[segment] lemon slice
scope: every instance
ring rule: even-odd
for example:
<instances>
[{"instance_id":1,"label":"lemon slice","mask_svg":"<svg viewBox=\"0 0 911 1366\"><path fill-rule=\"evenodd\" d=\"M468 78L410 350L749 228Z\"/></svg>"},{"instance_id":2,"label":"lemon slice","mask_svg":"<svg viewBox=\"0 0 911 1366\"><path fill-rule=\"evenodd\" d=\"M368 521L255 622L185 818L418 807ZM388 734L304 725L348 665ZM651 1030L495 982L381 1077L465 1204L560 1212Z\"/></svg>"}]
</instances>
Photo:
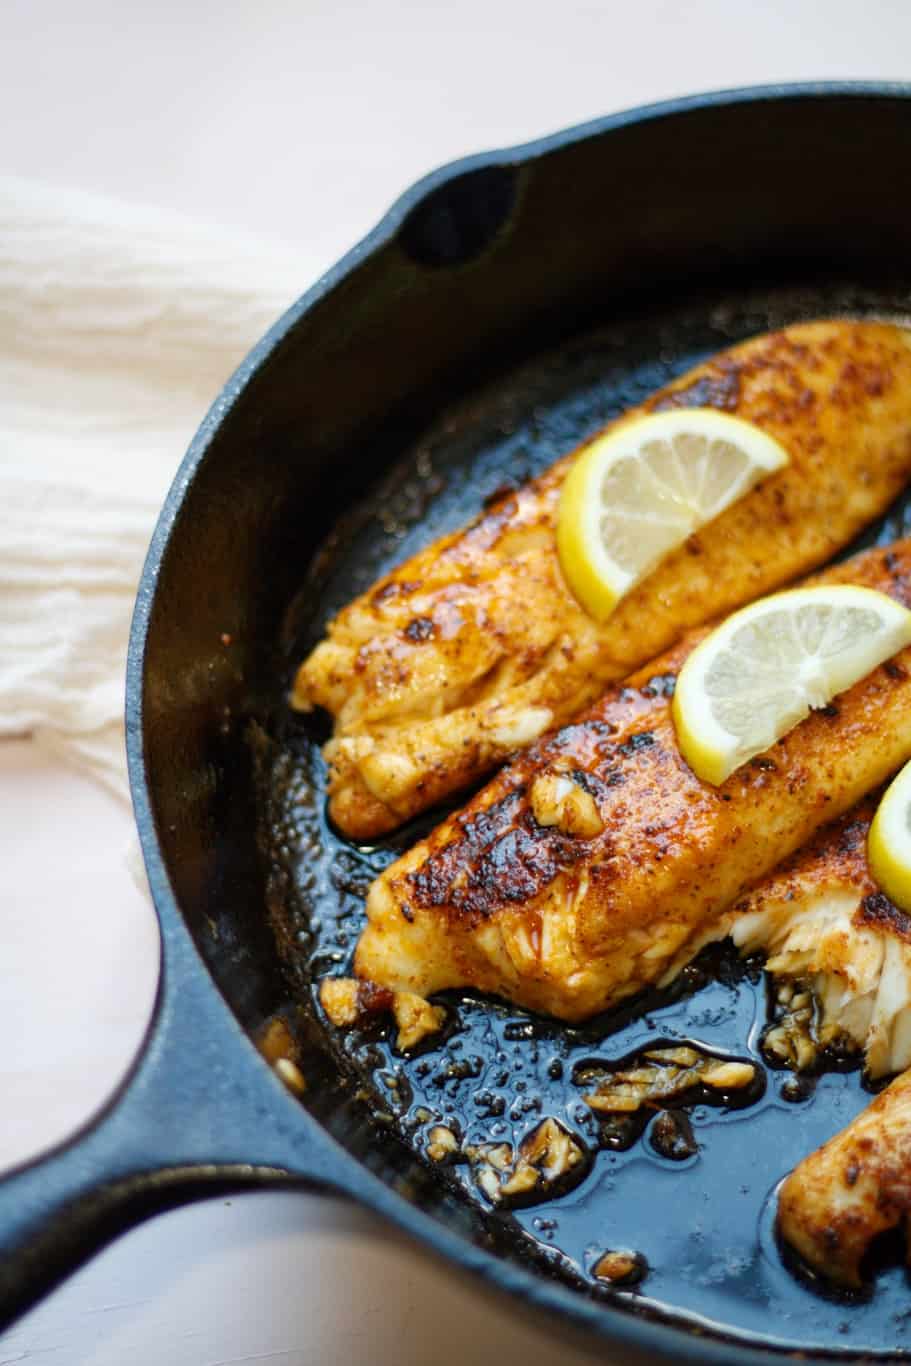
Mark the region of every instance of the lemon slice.
<instances>
[{"instance_id":1,"label":"lemon slice","mask_svg":"<svg viewBox=\"0 0 911 1366\"><path fill-rule=\"evenodd\" d=\"M903 910L911 912L911 763L907 763L886 791L875 814L868 836L868 860L873 877L892 902Z\"/></svg>"},{"instance_id":2,"label":"lemon slice","mask_svg":"<svg viewBox=\"0 0 911 1366\"><path fill-rule=\"evenodd\" d=\"M620 424L589 444L571 468L561 494L557 530L557 546L561 567L571 590L588 613L600 622L607 619L620 597L653 569L662 557L735 501L766 475L787 463L788 454L778 442L750 423L710 408L692 408L642 416Z\"/></svg>"},{"instance_id":3,"label":"lemon slice","mask_svg":"<svg viewBox=\"0 0 911 1366\"><path fill-rule=\"evenodd\" d=\"M716 785L749 759L765 750L808 715L854 684L911 641L911 612L892 599L874 590L850 585L834 585L792 590L761 599L732 615L700 644L687 659L677 679L672 705L679 748L697 777Z\"/></svg>"}]
</instances>

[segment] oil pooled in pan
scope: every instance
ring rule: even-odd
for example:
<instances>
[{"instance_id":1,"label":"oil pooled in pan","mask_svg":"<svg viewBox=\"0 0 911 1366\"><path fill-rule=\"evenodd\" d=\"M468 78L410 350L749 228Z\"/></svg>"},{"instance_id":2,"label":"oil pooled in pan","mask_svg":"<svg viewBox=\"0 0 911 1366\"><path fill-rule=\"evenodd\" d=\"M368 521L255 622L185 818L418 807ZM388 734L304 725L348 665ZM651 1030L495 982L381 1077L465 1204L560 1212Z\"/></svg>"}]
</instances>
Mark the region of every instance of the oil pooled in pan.
<instances>
[{"instance_id":1,"label":"oil pooled in pan","mask_svg":"<svg viewBox=\"0 0 911 1366\"><path fill-rule=\"evenodd\" d=\"M430 824L404 831L369 849L339 839L325 817L325 777L318 726L277 706L274 734L256 733L265 854L273 871L272 917L294 999L321 1025L346 1086L363 1101L365 1119L416 1152L436 1177L486 1209L488 1220L582 1292L621 1300L638 1310L760 1337L807 1348L807 1323L812 1323L812 1345L851 1352L900 1350L911 1345L911 1287L896 1255L881 1268L871 1297L853 1302L821 1294L786 1268L771 1236L775 1186L799 1160L845 1124L869 1102L854 1060L821 1054L799 1078L763 1047L763 1036L783 1011L758 962L742 963L727 946L705 953L672 987L576 1029L470 993L446 994L446 1026L413 1054L399 1055L386 1020L340 1034L324 1021L315 995L320 979L347 972L363 919L364 896L371 879ZM320 635L327 618L390 567L431 539L463 523L492 495L535 474L598 427L703 358L744 337L804 318L836 314L908 316L911 297L900 288L820 284L761 295L703 298L580 337L451 410L333 530L290 615L288 671ZM905 535L911 522L904 502L863 538L865 544ZM731 1083L712 1086L711 1070Z\"/></svg>"}]
</instances>

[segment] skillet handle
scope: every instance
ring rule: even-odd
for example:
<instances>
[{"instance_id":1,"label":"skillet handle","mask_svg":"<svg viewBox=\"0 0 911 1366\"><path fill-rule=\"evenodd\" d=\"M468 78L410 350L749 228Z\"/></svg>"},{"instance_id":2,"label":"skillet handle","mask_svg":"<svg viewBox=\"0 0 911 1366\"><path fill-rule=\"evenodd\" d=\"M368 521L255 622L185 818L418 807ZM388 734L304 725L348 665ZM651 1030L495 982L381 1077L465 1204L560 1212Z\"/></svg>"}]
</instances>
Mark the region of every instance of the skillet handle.
<instances>
[{"instance_id":1,"label":"skillet handle","mask_svg":"<svg viewBox=\"0 0 911 1366\"><path fill-rule=\"evenodd\" d=\"M190 1200L241 1187L298 1182L341 1191L350 1158L276 1078L231 1015L204 969L184 928L168 927L161 987L149 1036L134 1072L99 1116L71 1141L0 1181L0 1330L107 1242L144 1218Z\"/></svg>"}]
</instances>

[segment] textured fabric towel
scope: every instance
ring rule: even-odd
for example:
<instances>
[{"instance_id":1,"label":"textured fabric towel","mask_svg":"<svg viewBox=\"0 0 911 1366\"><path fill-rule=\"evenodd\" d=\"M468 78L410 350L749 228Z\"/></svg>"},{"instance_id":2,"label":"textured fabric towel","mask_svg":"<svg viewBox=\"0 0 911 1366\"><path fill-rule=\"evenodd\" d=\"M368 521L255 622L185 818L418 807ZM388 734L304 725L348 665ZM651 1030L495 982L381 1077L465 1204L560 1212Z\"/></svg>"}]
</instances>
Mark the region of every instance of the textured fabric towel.
<instances>
[{"instance_id":1,"label":"textured fabric towel","mask_svg":"<svg viewBox=\"0 0 911 1366\"><path fill-rule=\"evenodd\" d=\"M0 178L0 735L27 735L80 766L127 800L122 714L126 643L136 584L158 510L189 441L217 392L246 351L312 278L304 260L167 215L91 195Z\"/></svg>"}]
</instances>

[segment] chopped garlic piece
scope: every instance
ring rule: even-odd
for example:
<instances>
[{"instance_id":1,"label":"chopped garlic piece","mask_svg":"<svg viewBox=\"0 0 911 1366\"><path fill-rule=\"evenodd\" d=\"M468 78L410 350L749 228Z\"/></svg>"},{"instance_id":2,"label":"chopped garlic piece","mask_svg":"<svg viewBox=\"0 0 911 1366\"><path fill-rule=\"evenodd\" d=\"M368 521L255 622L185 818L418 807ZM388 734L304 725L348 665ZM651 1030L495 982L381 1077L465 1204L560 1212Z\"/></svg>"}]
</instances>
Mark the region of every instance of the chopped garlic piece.
<instances>
[{"instance_id":1,"label":"chopped garlic piece","mask_svg":"<svg viewBox=\"0 0 911 1366\"><path fill-rule=\"evenodd\" d=\"M553 720L553 714L550 709L542 707L526 707L508 711L498 717L498 724L491 732L491 739L499 746L508 749L525 747L535 740L546 730Z\"/></svg>"},{"instance_id":2,"label":"chopped garlic piece","mask_svg":"<svg viewBox=\"0 0 911 1366\"><path fill-rule=\"evenodd\" d=\"M700 1055L696 1050L686 1046L645 1050L644 1057L654 1061L676 1064L683 1067L691 1067L699 1061Z\"/></svg>"},{"instance_id":3,"label":"chopped garlic piece","mask_svg":"<svg viewBox=\"0 0 911 1366\"><path fill-rule=\"evenodd\" d=\"M530 799L533 813L537 824L546 827L557 827L569 835L585 838L593 838L602 833L604 824L593 796L579 783L568 775L549 772L545 772L537 778L531 788Z\"/></svg>"},{"instance_id":4,"label":"chopped garlic piece","mask_svg":"<svg viewBox=\"0 0 911 1366\"><path fill-rule=\"evenodd\" d=\"M530 792L530 800L535 820L542 828L559 825L565 799L569 795L573 785L569 779L562 775L545 772L535 779Z\"/></svg>"},{"instance_id":5,"label":"chopped garlic piece","mask_svg":"<svg viewBox=\"0 0 911 1366\"><path fill-rule=\"evenodd\" d=\"M271 1019L257 1041L257 1045L261 1054L271 1064L275 1064L279 1059L287 1057L293 1059L296 1052L296 1044L286 1021L279 1016Z\"/></svg>"},{"instance_id":6,"label":"chopped garlic piece","mask_svg":"<svg viewBox=\"0 0 911 1366\"><path fill-rule=\"evenodd\" d=\"M287 1057L281 1057L272 1065L276 1074L290 1091L301 1097L306 1091L306 1080L297 1065Z\"/></svg>"},{"instance_id":7,"label":"chopped garlic piece","mask_svg":"<svg viewBox=\"0 0 911 1366\"><path fill-rule=\"evenodd\" d=\"M702 1082L716 1089L740 1088L749 1085L755 1077L755 1067L751 1064L736 1062L725 1062L713 1067L708 1067L702 1071Z\"/></svg>"},{"instance_id":8,"label":"chopped garlic piece","mask_svg":"<svg viewBox=\"0 0 911 1366\"><path fill-rule=\"evenodd\" d=\"M499 1198L500 1186L499 1178L495 1170L487 1164L483 1164L475 1173L475 1180L485 1194L492 1203L496 1203Z\"/></svg>"},{"instance_id":9,"label":"chopped garlic piece","mask_svg":"<svg viewBox=\"0 0 911 1366\"><path fill-rule=\"evenodd\" d=\"M393 1012L398 1029L396 1045L400 1050L404 1051L414 1047L430 1034L437 1032L441 1027L445 1019L445 1010L441 1007L432 1007L425 998L410 992L395 992L393 998Z\"/></svg>"},{"instance_id":10,"label":"chopped garlic piece","mask_svg":"<svg viewBox=\"0 0 911 1366\"><path fill-rule=\"evenodd\" d=\"M349 1027L356 1023L360 1012L358 996L359 983L355 979L339 978L325 978L320 986L319 997L321 1004L332 1024L340 1028Z\"/></svg>"},{"instance_id":11,"label":"chopped garlic piece","mask_svg":"<svg viewBox=\"0 0 911 1366\"><path fill-rule=\"evenodd\" d=\"M546 1198L555 1184L563 1184L574 1173L581 1175L585 1168L585 1152L579 1141L556 1119L549 1117L539 1124L522 1140L516 1153L510 1144L482 1144L465 1149L465 1154L475 1167L475 1179L492 1203L521 1199L537 1193L540 1199Z\"/></svg>"},{"instance_id":12,"label":"chopped garlic piece","mask_svg":"<svg viewBox=\"0 0 911 1366\"><path fill-rule=\"evenodd\" d=\"M638 1279L642 1272L642 1260L637 1253L618 1250L604 1252L592 1269L593 1276L597 1279L615 1283Z\"/></svg>"},{"instance_id":13,"label":"chopped garlic piece","mask_svg":"<svg viewBox=\"0 0 911 1366\"><path fill-rule=\"evenodd\" d=\"M428 1135L427 1154L434 1162L442 1162L458 1151L458 1139L452 1130L445 1126L435 1126Z\"/></svg>"},{"instance_id":14,"label":"chopped garlic piece","mask_svg":"<svg viewBox=\"0 0 911 1366\"><path fill-rule=\"evenodd\" d=\"M755 1080L756 1068L749 1063L716 1059L687 1046L644 1049L636 1061L637 1065L606 1071L593 1092L584 1098L592 1109L605 1114L632 1114L644 1106L652 1107L674 1100L697 1087L706 1086L718 1091L746 1088Z\"/></svg>"},{"instance_id":15,"label":"chopped garlic piece","mask_svg":"<svg viewBox=\"0 0 911 1366\"><path fill-rule=\"evenodd\" d=\"M511 1145L506 1143L488 1144L480 1145L485 1161L499 1171L504 1172L510 1167L513 1161L513 1150Z\"/></svg>"}]
</instances>

